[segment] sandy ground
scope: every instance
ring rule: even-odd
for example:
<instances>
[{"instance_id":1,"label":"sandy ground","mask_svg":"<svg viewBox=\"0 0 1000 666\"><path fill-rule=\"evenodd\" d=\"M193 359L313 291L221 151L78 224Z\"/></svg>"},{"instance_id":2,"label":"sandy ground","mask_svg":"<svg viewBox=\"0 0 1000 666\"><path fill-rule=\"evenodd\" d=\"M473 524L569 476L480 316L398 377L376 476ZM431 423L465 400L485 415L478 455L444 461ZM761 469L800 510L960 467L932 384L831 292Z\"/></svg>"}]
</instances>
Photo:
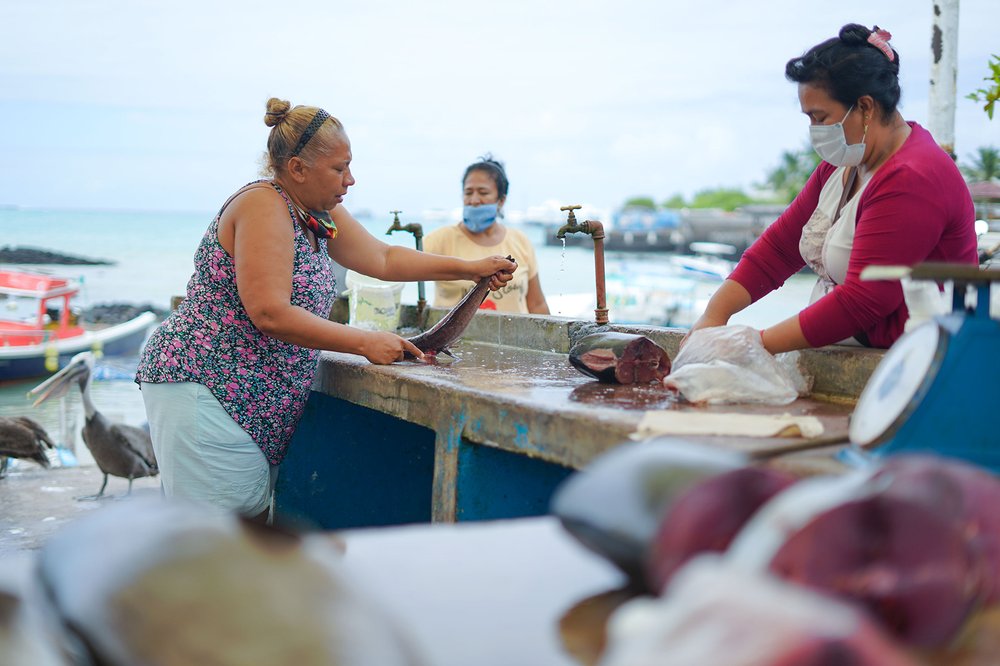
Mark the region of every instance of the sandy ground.
<instances>
[{"instance_id":1,"label":"sandy ground","mask_svg":"<svg viewBox=\"0 0 1000 666\"><path fill-rule=\"evenodd\" d=\"M75 467L59 467L47 469L31 462L21 461L0 481L0 558L16 553L40 549L49 537L74 520L111 502L128 501L128 480L110 476L104 498L94 501L79 500L75 498L95 494L102 483L103 475L95 464L85 462ZM142 478L134 481L131 497L141 497L160 493L159 478Z\"/></svg>"}]
</instances>

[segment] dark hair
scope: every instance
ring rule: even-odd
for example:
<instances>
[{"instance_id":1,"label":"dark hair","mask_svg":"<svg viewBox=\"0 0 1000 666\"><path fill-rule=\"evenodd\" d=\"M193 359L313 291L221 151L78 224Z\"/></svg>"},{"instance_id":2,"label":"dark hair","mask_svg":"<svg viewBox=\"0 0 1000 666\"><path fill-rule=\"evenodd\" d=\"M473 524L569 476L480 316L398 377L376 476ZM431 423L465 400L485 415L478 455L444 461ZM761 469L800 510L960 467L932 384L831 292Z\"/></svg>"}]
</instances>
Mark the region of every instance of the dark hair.
<instances>
[{"instance_id":1,"label":"dark hair","mask_svg":"<svg viewBox=\"0 0 1000 666\"><path fill-rule=\"evenodd\" d=\"M854 105L859 98L865 95L871 96L881 108L882 120L888 120L896 110L901 94L898 78L899 66L899 54L893 49L893 60L867 39L874 31L858 24L848 24L841 28L838 37L827 40L811 48L804 55L787 61L785 72L786 78L793 82L810 84L824 89L834 99L846 106Z\"/></svg>"},{"instance_id":2,"label":"dark hair","mask_svg":"<svg viewBox=\"0 0 1000 666\"><path fill-rule=\"evenodd\" d=\"M467 167L463 176L462 181L463 186L469 174L474 171L481 171L490 175L493 179L497 188L498 194L498 198L502 199L506 197L509 189L509 184L503 163L493 157L491 153L487 153L479 158L479 161Z\"/></svg>"}]
</instances>

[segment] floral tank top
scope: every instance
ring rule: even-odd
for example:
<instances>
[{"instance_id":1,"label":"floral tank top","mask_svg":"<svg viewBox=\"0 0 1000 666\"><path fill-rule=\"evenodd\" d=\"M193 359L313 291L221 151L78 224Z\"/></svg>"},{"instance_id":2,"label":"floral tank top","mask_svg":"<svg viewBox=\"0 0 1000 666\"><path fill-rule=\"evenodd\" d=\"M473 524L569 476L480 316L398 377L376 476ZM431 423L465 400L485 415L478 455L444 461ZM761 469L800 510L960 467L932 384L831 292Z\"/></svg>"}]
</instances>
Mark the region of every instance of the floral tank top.
<instances>
[{"instance_id":1,"label":"floral tank top","mask_svg":"<svg viewBox=\"0 0 1000 666\"><path fill-rule=\"evenodd\" d=\"M270 181L257 181L243 188L223 205L206 232L195 254L193 274L188 283L186 299L157 328L144 347L136 375L136 383L197 382L207 387L236 423L252 437L272 465L280 464L305 406L317 366L319 351L301 347L267 336L253 325L238 296L234 261L218 241L218 228L222 213L234 197L255 183L268 182L282 197L288 206L290 223L294 230L294 264L290 302L326 319L336 295L336 283L327 249L327 239L317 239L318 251L313 251L307 232L297 223L292 203L277 184Z\"/></svg>"}]
</instances>

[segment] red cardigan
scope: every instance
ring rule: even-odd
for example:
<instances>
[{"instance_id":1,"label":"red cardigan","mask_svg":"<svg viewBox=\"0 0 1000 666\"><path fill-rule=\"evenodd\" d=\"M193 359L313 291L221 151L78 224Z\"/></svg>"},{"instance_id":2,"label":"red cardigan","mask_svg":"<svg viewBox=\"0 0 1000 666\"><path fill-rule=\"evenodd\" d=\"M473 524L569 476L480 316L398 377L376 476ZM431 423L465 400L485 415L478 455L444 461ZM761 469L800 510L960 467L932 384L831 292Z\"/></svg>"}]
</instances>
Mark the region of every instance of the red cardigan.
<instances>
[{"instance_id":1,"label":"red cardigan","mask_svg":"<svg viewBox=\"0 0 1000 666\"><path fill-rule=\"evenodd\" d=\"M908 314L900 284L893 281L860 282L859 273L867 265L912 265L925 261L942 261L978 264L977 243L974 228L974 207L969 190L953 160L938 146L929 132L915 123L909 123L913 131L898 151L876 171L861 196L857 212L856 230L845 282L800 312L799 321L805 338L813 348L834 343L864 332L873 347L888 348L902 333ZM798 196L783 213L744 254L730 278L744 286L754 302L782 284L805 265L798 248L802 229L816 207L822 188L836 167L822 161Z\"/></svg>"}]
</instances>

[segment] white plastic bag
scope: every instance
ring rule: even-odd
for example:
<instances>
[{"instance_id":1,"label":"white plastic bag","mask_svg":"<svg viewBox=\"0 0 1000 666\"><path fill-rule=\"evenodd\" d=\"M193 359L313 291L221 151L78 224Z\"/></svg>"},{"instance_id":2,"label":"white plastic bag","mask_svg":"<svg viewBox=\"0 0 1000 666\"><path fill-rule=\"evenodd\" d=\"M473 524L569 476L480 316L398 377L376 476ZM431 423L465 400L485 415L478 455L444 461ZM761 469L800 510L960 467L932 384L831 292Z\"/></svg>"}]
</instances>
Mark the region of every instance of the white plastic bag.
<instances>
[{"instance_id":1,"label":"white plastic bag","mask_svg":"<svg viewBox=\"0 0 1000 666\"><path fill-rule=\"evenodd\" d=\"M678 390L688 401L708 404L748 403L781 405L793 402L797 397L808 393L809 383L798 368L796 351L772 356L764 347L758 330L742 325L702 328L692 332L673 361L672 371L664 380L665 386Z\"/></svg>"}]
</instances>

